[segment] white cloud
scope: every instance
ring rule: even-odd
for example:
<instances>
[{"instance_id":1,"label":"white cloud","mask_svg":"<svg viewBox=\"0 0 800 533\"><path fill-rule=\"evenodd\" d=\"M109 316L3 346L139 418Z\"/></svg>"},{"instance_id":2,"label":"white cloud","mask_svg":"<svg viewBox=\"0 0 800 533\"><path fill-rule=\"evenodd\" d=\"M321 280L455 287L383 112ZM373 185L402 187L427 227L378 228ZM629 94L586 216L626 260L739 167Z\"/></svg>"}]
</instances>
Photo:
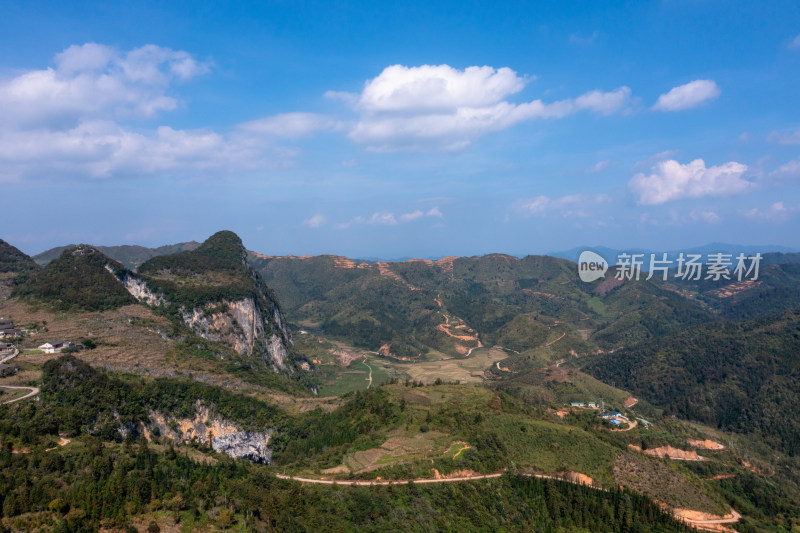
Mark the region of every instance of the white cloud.
<instances>
[{"instance_id":1,"label":"white cloud","mask_svg":"<svg viewBox=\"0 0 800 533\"><path fill-rule=\"evenodd\" d=\"M791 49L797 50L800 49L800 34L799 34L791 40L788 46Z\"/></svg>"},{"instance_id":2,"label":"white cloud","mask_svg":"<svg viewBox=\"0 0 800 533\"><path fill-rule=\"evenodd\" d=\"M366 83L358 101L358 107L370 112L395 112L453 110L464 107L475 108L490 106L508 96L523 90L526 81L518 77L514 71L506 67L495 70L491 67L469 67L462 71L446 65L425 65L418 67L407 67L400 65L393 65L385 68L380 75Z\"/></svg>"},{"instance_id":3,"label":"white cloud","mask_svg":"<svg viewBox=\"0 0 800 533\"><path fill-rule=\"evenodd\" d=\"M718 166L706 167L703 159L697 159L683 166L675 160L662 161L653 165L650 176L643 173L636 174L629 182L630 189L638 195L638 203L646 205L655 205L682 198L693 198L728 195L742 192L752 187L753 183L743 178L744 173L749 169L746 165L735 162L728 162Z\"/></svg>"},{"instance_id":4,"label":"white cloud","mask_svg":"<svg viewBox=\"0 0 800 533\"><path fill-rule=\"evenodd\" d=\"M782 165L777 169L771 173L771 175L780 178L796 178L800 177L800 160L792 160Z\"/></svg>"},{"instance_id":5,"label":"white cloud","mask_svg":"<svg viewBox=\"0 0 800 533\"><path fill-rule=\"evenodd\" d=\"M592 44L599 35L599 33L596 29L591 35L587 36L583 36L579 34L574 33L569 36L569 41L571 44L584 45L588 45Z\"/></svg>"},{"instance_id":6,"label":"white cloud","mask_svg":"<svg viewBox=\"0 0 800 533\"><path fill-rule=\"evenodd\" d=\"M271 137L279 137L293 139L304 137L316 131L325 130L333 130L341 128L341 122L327 116L313 113L295 112L276 115L240 124L236 128L243 133Z\"/></svg>"},{"instance_id":7,"label":"white cloud","mask_svg":"<svg viewBox=\"0 0 800 533\"><path fill-rule=\"evenodd\" d=\"M721 92L719 88L713 80L696 80L689 83L673 88L667 93L660 95L653 109L663 111L676 111L688 109L695 107L707 101L717 98Z\"/></svg>"},{"instance_id":8,"label":"white cloud","mask_svg":"<svg viewBox=\"0 0 800 533\"><path fill-rule=\"evenodd\" d=\"M776 142L782 145L800 145L800 129L790 132L783 132L773 131L768 135L767 140L771 142Z\"/></svg>"},{"instance_id":9,"label":"white cloud","mask_svg":"<svg viewBox=\"0 0 800 533\"><path fill-rule=\"evenodd\" d=\"M550 214L557 214L563 217L585 217L590 215L584 210L593 205L609 202L610 196L603 194L573 194L556 198L552 198L545 195L540 195L532 198L516 200L511 206L512 210L524 216L536 215L537 216L546 216Z\"/></svg>"},{"instance_id":10,"label":"white cloud","mask_svg":"<svg viewBox=\"0 0 800 533\"><path fill-rule=\"evenodd\" d=\"M158 127L154 133L147 135L131 131L111 121L92 120L82 122L74 128L53 131L44 129L16 131L0 131L0 181L14 180L30 174L43 175L47 174L85 176L103 179L114 174L149 173L164 171L206 170L210 169L227 170L233 165L237 169L257 167L263 155L246 146L235 143L214 132L205 130L176 130L166 126Z\"/></svg>"},{"instance_id":11,"label":"white cloud","mask_svg":"<svg viewBox=\"0 0 800 533\"><path fill-rule=\"evenodd\" d=\"M361 95L350 95L328 92L327 96L349 101L360 114L359 120L349 133L350 139L378 151L390 151L404 149L434 149L455 150L463 148L484 134L503 129L527 120L561 118L582 111L590 111L605 116L623 109L630 103L630 88L622 87L610 92L590 91L576 98L547 103L537 100L520 104L510 103L504 99L522 90L528 80L519 76L510 68L472 67L460 70L444 65L425 65L417 67L395 65L386 68L381 74L366 83Z\"/></svg>"},{"instance_id":12,"label":"white cloud","mask_svg":"<svg viewBox=\"0 0 800 533\"><path fill-rule=\"evenodd\" d=\"M322 226L326 222L326 218L321 214L315 214L315 215L303 221L303 224L311 228L318 228Z\"/></svg>"},{"instance_id":13,"label":"white cloud","mask_svg":"<svg viewBox=\"0 0 800 533\"><path fill-rule=\"evenodd\" d=\"M174 110L180 102L167 94L171 83L177 80L187 80L208 70L208 65L196 61L186 52L148 45L122 53L110 47L93 43L80 46L74 45L55 56L56 68L30 71L8 80L0 81L0 112L6 125L13 124L38 127L74 126L81 119L128 116L151 117L161 111Z\"/></svg>"},{"instance_id":14,"label":"white cloud","mask_svg":"<svg viewBox=\"0 0 800 533\"><path fill-rule=\"evenodd\" d=\"M444 218L444 216L441 212L438 207L434 207L425 212L419 209L397 216L393 213L389 212L375 212L369 217L357 216L347 222L337 224L337 229L346 229L354 225L392 226L407 223L427 217Z\"/></svg>"},{"instance_id":15,"label":"white cloud","mask_svg":"<svg viewBox=\"0 0 800 533\"><path fill-rule=\"evenodd\" d=\"M128 174L211 171L217 174L285 165L298 151L274 145L278 139L297 139L318 130L334 130L341 127L339 122L327 117L310 113L288 113L240 124L226 134L204 129L178 130L167 126L149 127L130 123L143 119L151 119L162 112L176 109L181 103L173 94L176 86L210 70L209 65L196 60L187 52L151 45L124 51L96 43L70 46L53 58L54 67L26 72L0 82L0 182L40 176L74 176L100 178Z\"/></svg>"},{"instance_id":16,"label":"white cloud","mask_svg":"<svg viewBox=\"0 0 800 533\"><path fill-rule=\"evenodd\" d=\"M615 165L614 161L608 160L603 160L598 162L590 168L585 169L585 173L589 174L601 172Z\"/></svg>"},{"instance_id":17,"label":"white cloud","mask_svg":"<svg viewBox=\"0 0 800 533\"><path fill-rule=\"evenodd\" d=\"M786 207L782 201L774 203L765 209L753 208L743 213L749 218L770 221L783 221L800 212L800 206Z\"/></svg>"},{"instance_id":18,"label":"white cloud","mask_svg":"<svg viewBox=\"0 0 800 533\"><path fill-rule=\"evenodd\" d=\"M407 222L415 220L423 217L424 213L420 210L417 210L410 213L403 214L399 217L401 222Z\"/></svg>"},{"instance_id":19,"label":"white cloud","mask_svg":"<svg viewBox=\"0 0 800 533\"><path fill-rule=\"evenodd\" d=\"M435 217L442 219L444 218L444 216L437 206L434 206L434 207L428 210L425 214L426 216Z\"/></svg>"},{"instance_id":20,"label":"white cloud","mask_svg":"<svg viewBox=\"0 0 800 533\"><path fill-rule=\"evenodd\" d=\"M712 210L704 209L694 209L689 213L690 218L695 221L702 221L713 224L718 224L721 220L719 214Z\"/></svg>"}]
</instances>

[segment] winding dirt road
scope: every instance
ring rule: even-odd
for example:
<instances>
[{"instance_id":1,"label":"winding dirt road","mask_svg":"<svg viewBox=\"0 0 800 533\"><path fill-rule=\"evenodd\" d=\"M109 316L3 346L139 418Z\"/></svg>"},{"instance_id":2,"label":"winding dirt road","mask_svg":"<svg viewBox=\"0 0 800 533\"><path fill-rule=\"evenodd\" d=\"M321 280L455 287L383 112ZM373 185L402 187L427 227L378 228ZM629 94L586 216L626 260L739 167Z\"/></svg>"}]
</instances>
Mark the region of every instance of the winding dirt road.
<instances>
[{"instance_id":1,"label":"winding dirt road","mask_svg":"<svg viewBox=\"0 0 800 533\"><path fill-rule=\"evenodd\" d=\"M413 481L414 484L463 482L484 479L499 478L506 472L502 471L497 473L447 478L419 478L411 480L332 480L298 477L281 474L275 474L277 478L305 483L331 485L362 486L373 486L406 485ZM698 520L683 516L675 515L678 519L691 526L700 529L707 529L702 526L708 526L737 523L742 516L731 507L731 517L705 520ZM526 476L564 481L576 484L586 484L579 481L570 480L565 477L545 474L521 474ZM600 487L593 487L599 490L607 490Z\"/></svg>"},{"instance_id":2,"label":"winding dirt road","mask_svg":"<svg viewBox=\"0 0 800 533\"><path fill-rule=\"evenodd\" d=\"M412 481L416 484L433 483L440 483L469 481L481 479L498 478L502 476L504 472L481 475L447 478L422 478L410 480L330 480L289 476L282 474L274 474L280 479L296 481L303 483L323 484L330 485L366 486L405 485Z\"/></svg>"},{"instance_id":3,"label":"winding dirt road","mask_svg":"<svg viewBox=\"0 0 800 533\"><path fill-rule=\"evenodd\" d=\"M40 394L40 389L36 387L19 386L3 385L0 387L8 389L17 390L29 390L29 393L20 397L9 400L2 402L4 404L8 404L16 402Z\"/></svg>"},{"instance_id":4,"label":"winding dirt road","mask_svg":"<svg viewBox=\"0 0 800 533\"><path fill-rule=\"evenodd\" d=\"M367 363L367 359L365 355L362 362L369 370L369 375L367 379L369 383L367 389L371 388L373 383L372 374L372 370L371 366Z\"/></svg>"}]
</instances>

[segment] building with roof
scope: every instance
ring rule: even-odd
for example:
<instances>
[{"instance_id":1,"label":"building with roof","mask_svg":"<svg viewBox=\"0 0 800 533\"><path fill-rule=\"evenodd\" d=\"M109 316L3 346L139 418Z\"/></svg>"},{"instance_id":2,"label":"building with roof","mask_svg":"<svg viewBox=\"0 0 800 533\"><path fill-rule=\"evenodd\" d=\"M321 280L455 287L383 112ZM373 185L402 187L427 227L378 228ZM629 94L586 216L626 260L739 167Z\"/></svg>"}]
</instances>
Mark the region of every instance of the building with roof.
<instances>
[{"instance_id":1,"label":"building with roof","mask_svg":"<svg viewBox=\"0 0 800 533\"><path fill-rule=\"evenodd\" d=\"M64 349L74 347L74 343L67 341L55 340L57 341L51 341L39 346L38 349L45 353L51 354L60 352Z\"/></svg>"}]
</instances>

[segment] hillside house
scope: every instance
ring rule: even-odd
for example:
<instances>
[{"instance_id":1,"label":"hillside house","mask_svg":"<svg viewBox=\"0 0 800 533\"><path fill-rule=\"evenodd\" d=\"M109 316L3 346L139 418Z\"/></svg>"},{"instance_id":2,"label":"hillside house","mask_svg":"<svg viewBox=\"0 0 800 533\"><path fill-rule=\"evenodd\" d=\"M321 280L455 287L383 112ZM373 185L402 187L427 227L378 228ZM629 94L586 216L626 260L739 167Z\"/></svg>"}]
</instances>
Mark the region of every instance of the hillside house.
<instances>
[{"instance_id":1,"label":"hillside house","mask_svg":"<svg viewBox=\"0 0 800 533\"><path fill-rule=\"evenodd\" d=\"M14 328L0 328L0 338L7 338L18 337L22 335L22 331L18 329Z\"/></svg>"},{"instance_id":2,"label":"hillside house","mask_svg":"<svg viewBox=\"0 0 800 533\"><path fill-rule=\"evenodd\" d=\"M60 353L63 349L68 348L74 347L74 343L67 341L62 341L58 340L56 341L52 341L39 346L38 349L45 353L49 354L56 353Z\"/></svg>"},{"instance_id":3,"label":"hillside house","mask_svg":"<svg viewBox=\"0 0 800 533\"><path fill-rule=\"evenodd\" d=\"M13 368L8 365L4 364L0 364L0 377L5 377L13 374L14 370Z\"/></svg>"}]
</instances>

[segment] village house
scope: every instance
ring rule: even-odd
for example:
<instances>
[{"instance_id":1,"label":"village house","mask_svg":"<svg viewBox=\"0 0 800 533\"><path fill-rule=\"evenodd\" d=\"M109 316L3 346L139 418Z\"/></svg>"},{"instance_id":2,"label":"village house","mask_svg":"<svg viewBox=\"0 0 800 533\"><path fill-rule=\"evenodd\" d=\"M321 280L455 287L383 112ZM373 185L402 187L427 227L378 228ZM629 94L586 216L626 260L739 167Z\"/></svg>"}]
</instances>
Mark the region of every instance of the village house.
<instances>
[{"instance_id":1,"label":"village house","mask_svg":"<svg viewBox=\"0 0 800 533\"><path fill-rule=\"evenodd\" d=\"M73 343L69 341L62 341L59 340L55 341L51 341L39 346L38 349L45 353L49 354L56 353L60 353L63 349L68 348L74 347Z\"/></svg>"},{"instance_id":2,"label":"village house","mask_svg":"<svg viewBox=\"0 0 800 533\"><path fill-rule=\"evenodd\" d=\"M13 321L9 319L0 318L0 338L8 338L21 336L22 333L21 330L14 328Z\"/></svg>"},{"instance_id":3,"label":"village house","mask_svg":"<svg viewBox=\"0 0 800 533\"><path fill-rule=\"evenodd\" d=\"M7 338L18 337L22 335L22 331L18 329L14 328L0 328L0 338Z\"/></svg>"},{"instance_id":4,"label":"village house","mask_svg":"<svg viewBox=\"0 0 800 533\"><path fill-rule=\"evenodd\" d=\"M14 373L14 369L8 365L4 364L0 364L0 377L3 377L11 375Z\"/></svg>"}]
</instances>

